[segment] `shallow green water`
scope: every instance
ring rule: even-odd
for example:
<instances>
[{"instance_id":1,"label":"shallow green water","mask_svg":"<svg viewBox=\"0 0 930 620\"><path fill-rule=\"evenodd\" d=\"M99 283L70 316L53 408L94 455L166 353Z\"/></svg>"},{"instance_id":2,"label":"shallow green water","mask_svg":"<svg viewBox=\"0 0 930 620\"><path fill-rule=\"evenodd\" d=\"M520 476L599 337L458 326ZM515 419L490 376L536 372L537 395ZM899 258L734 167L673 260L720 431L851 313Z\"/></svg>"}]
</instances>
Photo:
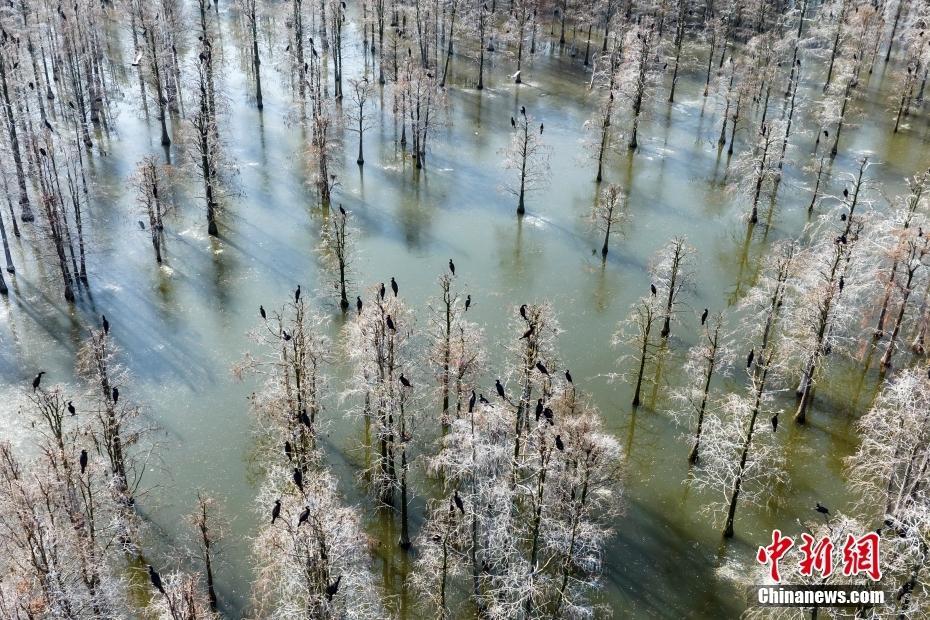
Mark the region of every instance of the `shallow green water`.
<instances>
[{"instance_id":1,"label":"shallow green water","mask_svg":"<svg viewBox=\"0 0 930 620\"><path fill-rule=\"evenodd\" d=\"M680 79L676 104L666 105L661 95L641 127L640 149L631 157L621 143L605 170L605 181L622 183L629 197L630 220L614 238L608 260L599 260L600 237L586 221L595 197L594 167L581 146L583 124L593 106L586 98L587 72L578 58L543 43L525 66L523 86L510 84L511 62L504 54L491 55L483 93L468 87L476 71L469 59L454 59L448 125L432 138L426 169L419 172L400 154L387 91L379 97L378 125L366 134L366 165L356 167L354 138L347 133L336 199L352 211L360 228L357 279L365 287L395 276L425 326L425 309L449 257L454 258L461 282L474 301L468 316L485 326L492 358L500 360L508 311L523 302L550 300L560 313L562 362L599 405L608 429L619 437L626 450L626 507L608 551L603 598L619 617L717 618L738 615L745 599L716 570L739 572L771 529L806 519L815 500L841 509L850 503L842 481L842 459L854 449L851 426L867 397L853 399L859 375L836 371L820 389L806 428L789 425L781 436L789 462L791 484L767 510L739 509L736 539L722 546L718 526L700 511L708 500L685 485L687 448L662 410L696 330L699 310L728 308L754 278L757 259L773 240L797 235L805 222L809 179L794 165L787 168L770 226L747 241L743 205L725 190L727 156L716 148L721 116L715 98L703 99L700 66ZM229 369L249 347L245 334L256 323L259 303L271 308L285 301L297 282L312 291L322 283L316 248L321 217L307 177L306 140L287 120L289 96L275 68L280 59L265 59L265 110L259 114L249 99L250 84L241 70L227 13L222 11L222 42L227 53L221 79L230 104L222 126L230 159L238 165L238 194L226 199L218 240L208 239L200 199L193 183L178 192L179 210L167 220L167 269L156 268L147 233L140 231L127 176L143 154L160 153L157 122L141 113L135 76L125 76L116 134L104 142L108 156L91 158L95 197L91 205L91 293L71 308L62 302L54 272L45 272L27 238L14 244L18 269L9 298L0 300L0 400L8 402L41 367L53 382L73 381L73 352L100 312L107 314L135 381L121 392L145 406L145 415L158 425L162 464L148 475L151 491L142 503L158 545L178 544L178 522L201 488L221 498L231 524L218 573L219 595L230 618L243 614L249 598L248 537L255 523L248 458L252 444L246 398L254 384L235 382ZM631 386L607 382L623 352L606 344L632 303L649 288L648 264L655 251L679 233L698 249L697 290L689 302L694 311L672 327L671 351L641 408L630 409ZM926 121L916 116L902 133L893 136L886 98L893 87L878 64L853 112L832 171L851 171L857 155L868 151L879 164L869 170L891 196L900 190L903 178L926 165ZM362 424L333 399L328 405L325 450L347 500L366 511L379 576L392 604L410 617L418 617L401 585L407 565L388 522L374 513L356 482ZM517 220L513 198L496 190L503 179L499 151L509 139L509 118L523 105L545 124L545 140L552 148L552 187L529 198L527 217ZM346 76L357 75L364 61L356 32L350 29L345 57ZM28 442L11 409L2 408L3 435ZM788 157L805 160L814 136L796 131ZM338 309L324 302L336 338L340 321ZM415 498L415 524L420 522L423 497ZM869 394L875 381L867 377L863 390Z\"/></svg>"}]
</instances>

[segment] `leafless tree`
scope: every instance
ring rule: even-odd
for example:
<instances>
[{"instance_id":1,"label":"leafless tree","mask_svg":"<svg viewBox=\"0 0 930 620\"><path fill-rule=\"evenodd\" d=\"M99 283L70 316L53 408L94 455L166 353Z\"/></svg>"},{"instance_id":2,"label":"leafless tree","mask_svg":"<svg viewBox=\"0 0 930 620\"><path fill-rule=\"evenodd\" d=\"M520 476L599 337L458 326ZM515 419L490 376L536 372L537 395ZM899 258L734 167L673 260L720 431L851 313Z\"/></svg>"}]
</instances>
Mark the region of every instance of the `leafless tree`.
<instances>
[{"instance_id":1,"label":"leafless tree","mask_svg":"<svg viewBox=\"0 0 930 620\"><path fill-rule=\"evenodd\" d=\"M504 168L510 171L516 171L516 178L506 184L504 189L518 198L517 214L522 216L525 212L525 198L527 193L540 190L549 184L549 163L550 149L542 140L543 125L541 123L537 133L534 118L522 108L518 119L512 118L513 135L510 144L502 153L505 157Z\"/></svg>"}]
</instances>

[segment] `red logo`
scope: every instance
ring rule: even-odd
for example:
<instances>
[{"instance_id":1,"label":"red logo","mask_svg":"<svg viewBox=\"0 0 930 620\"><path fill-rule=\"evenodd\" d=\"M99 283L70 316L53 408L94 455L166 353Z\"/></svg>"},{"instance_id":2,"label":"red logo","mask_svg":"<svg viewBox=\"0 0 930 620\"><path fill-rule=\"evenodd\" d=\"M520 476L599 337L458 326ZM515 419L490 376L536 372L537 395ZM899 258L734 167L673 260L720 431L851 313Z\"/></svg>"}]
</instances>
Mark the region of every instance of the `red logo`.
<instances>
[{"instance_id":1,"label":"red logo","mask_svg":"<svg viewBox=\"0 0 930 620\"><path fill-rule=\"evenodd\" d=\"M879 581L881 577L879 558L880 537L873 532L857 537L849 533L842 546L842 573L845 577L866 574L872 581ZM798 547L801 557L798 565L800 575L811 576L815 571L825 578L833 574L835 545L829 536L823 536L819 540L806 533L801 533L803 543ZM761 565L769 565L770 576L773 581L780 582L779 563L794 545L794 539L782 535L781 531L777 529L772 531L772 544L758 547L756 559Z\"/></svg>"}]
</instances>

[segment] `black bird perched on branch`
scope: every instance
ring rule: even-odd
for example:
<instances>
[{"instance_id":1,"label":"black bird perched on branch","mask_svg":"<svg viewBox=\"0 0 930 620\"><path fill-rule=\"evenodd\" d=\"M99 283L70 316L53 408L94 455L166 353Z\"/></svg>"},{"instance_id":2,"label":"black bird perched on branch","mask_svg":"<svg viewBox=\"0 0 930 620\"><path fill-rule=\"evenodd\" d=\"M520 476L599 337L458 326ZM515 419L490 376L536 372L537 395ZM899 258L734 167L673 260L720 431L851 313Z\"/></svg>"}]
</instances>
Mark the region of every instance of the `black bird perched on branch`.
<instances>
[{"instance_id":1,"label":"black bird perched on branch","mask_svg":"<svg viewBox=\"0 0 930 620\"><path fill-rule=\"evenodd\" d=\"M345 210L342 205L343 204L339 204L339 209L340 213L344 218L347 214Z\"/></svg>"},{"instance_id":2,"label":"black bird perched on branch","mask_svg":"<svg viewBox=\"0 0 930 620\"><path fill-rule=\"evenodd\" d=\"M701 323L702 327L705 323L708 315L708 310L709 309L705 308L702 313L701 316Z\"/></svg>"},{"instance_id":3,"label":"black bird perched on branch","mask_svg":"<svg viewBox=\"0 0 930 620\"><path fill-rule=\"evenodd\" d=\"M357 295L356 307L358 316L360 316L362 312L363 307L363 303L361 297Z\"/></svg>"},{"instance_id":4,"label":"black bird perched on branch","mask_svg":"<svg viewBox=\"0 0 930 620\"><path fill-rule=\"evenodd\" d=\"M47 373L44 371L40 371L33 380L32 383L33 392L36 392L40 385L43 375Z\"/></svg>"},{"instance_id":5,"label":"black bird perched on branch","mask_svg":"<svg viewBox=\"0 0 930 620\"><path fill-rule=\"evenodd\" d=\"M556 447L559 451L564 451L565 447L560 435L556 435L555 439L555 443Z\"/></svg>"},{"instance_id":6,"label":"black bird perched on branch","mask_svg":"<svg viewBox=\"0 0 930 620\"><path fill-rule=\"evenodd\" d=\"M271 516L271 524L273 525L280 515L281 507L281 503L280 499L276 500L272 509Z\"/></svg>"},{"instance_id":7,"label":"black bird perched on branch","mask_svg":"<svg viewBox=\"0 0 930 620\"><path fill-rule=\"evenodd\" d=\"M845 281L843 276L840 276L838 283L839 291L843 291L843 289L845 285Z\"/></svg>"},{"instance_id":8,"label":"black bird perched on branch","mask_svg":"<svg viewBox=\"0 0 930 620\"><path fill-rule=\"evenodd\" d=\"M496 379L496 385L495 383L496 390L498 394L501 398L506 400L504 388L499 379Z\"/></svg>"},{"instance_id":9,"label":"black bird perched on branch","mask_svg":"<svg viewBox=\"0 0 930 620\"><path fill-rule=\"evenodd\" d=\"M310 516L310 512L311 512L309 507L305 507L305 508L301 513L298 518L298 522L297 527L298 527L308 520Z\"/></svg>"},{"instance_id":10,"label":"black bird perched on branch","mask_svg":"<svg viewBox=\"0 0 930 620\"><path fill-rule=\"evenodd\" d=\"M539 398L536 405L535 412L535 420L538 422L540 418L543 411L543 399Z\"/></svg>"},{"instance_id":11,"label":"black bird perched on branch","mask_svg":"<svg viewBox=\"0 0 930 620\"><path fill-rule=\"evenodd\" d=\"M110 325L105 315L101 315L102 321L102 326L105 334L108 334Z\"/></svg>"},{"instance_id":12,"label":"black bird perched on branch","mask_svg":"<svg viewBox=\"0 0 930 620\"><path fill-rule=\"evenodd\" d=\"M399 288L397 283L394 277L392 275L391 280L391 286L394 296L397 297Z\"/></svg>"},{"instance_id":13,"label":"black bird perched on branch","mask_svg":"<svg viewBox=\"0 0 930 620\"><path fill-rule=\"evenodd\" d=\"M543 415L546 420L549 424L554 426L554 415L552 409L549 407L545 407L543 411Z\"/></svg>"},{"instance_id":14,"label":"black bird perched on branch","mask_svg":"<svg viewBox=\"0 0 930 620\"><path fill-rule=\"evenodd\" d=\"M848 198L849 194L848 188L844 188L843 193L844 198Z\"/></svg>"},{"instance_id":15,"label":"black bird perched on branch","mask_svg":"<svg viewBox=\"0 0 930 620\"><path fill-rule=\"evenodd\" d=\"M403 373L402 372L399 378L399 379L401 383L404 387L408 388L412 387L412 385L410 381L405 377Z\"/></svg>"},{"instance_id":16,"label":"black bird perched on branch","mask_svg":"<svg viewBox=\"0 0 930 620\"><path fill-rule=\"evenodd\" d=\"M526 116L526 113L525 106L521 106L521 111L520 109L521 115Z\"/></svg>"},{"instance_id":17,"label":"black bird perched on branch","mask_svg":"<svg viewBox=\"0 0 930 620\"><path fill-rule=\"evenodd\" d=\"M463 501L459 495L457 489L454 491L453 500L455 505L463 515L465 514Z\"/></svg>"},{"instance_id":18,"label":"black bird perched on branch","mask_svg":"<svg viewBox=\"0 0 930 620\"><path fill-rule=\"evenodd\" d=\"M285 342L290 341L292 337L291 336L286 330L282 330L282 337Z\"/></svg>"},{"instance_id":19,"label":"black bird perched on branch","mask_svg":"<svg viewBox=\"0 0 930 620\"><path fill-rule=\"evenodd\" d=\"M490 404L490 400L489 402L484 396L482 392L479 395L479 402L486 405Z\"/></svg>"},{"instance_id":20,"label":"black bird perched on branch","mask_svg":"<svg viewBox=\"0 0 930 620\"><path fill-rule=\"evenodd\" d=\"M80 455L79 459L80 469L82 476L85 472L88 464L88 454L86 449L82 449Z\"/></svg>"},{"instance_id":21,"label":"black bird perched on branch","mask_svg":"<svg viewBox=\"0 0 930 620\"><path fill-rule=\"evenodd\" d=\"M145 230L145 225L143 221L142 220L138 220L138 223L140 227L140 230Z\"/></svg>"},{"instance_id":22,"label":"black bird perched on branch","mask_svg":"<svg viewBox=\"0 0 930 620\"><path fill-rule=\"evenodd\" d=\"M473 412L474 408L477 398L476 392L472 389L471 394L468 403L468 412L471 413Z\"/></svg>"},{"instance_id":23,"label":"black bird perched on branch","mask_svg":"<svg viewBox=\"0 0 930 620\"><path fill-rule=\"evenodd\" d=\"M382 282L379 289L379 293L381 300L384 300L385 296L385 286L383 282Z\"/></svg>"},{"instance_id":24,"label":"black bird perched on branch","mask_svg":"<svg viewBox=\"0 0 930 620\"><path fill-rule=\"evenodd\" d=\"M312 423L305 409L303 409L298 417L299 421L305 426L312 429Z\"/></svg>"},{"instance_id":25,"label":"black bird perched on branch","mask_svg":"<svg viewBox=\"0 0 930 620\"><path fill-rule=\"evenodd\" d=\"M535 326L534 325L530 325L530 326L524 333L520 338L520 340L527 339L533 334L535 330Z\"/></svg>"},{"instance_id":26,"label":"black bird perched on branch","mask_svg":"<svg viewBox=\"0 0 930 620\"><path fill-rule=\"evenodd\" d=\"M292 477L295 484L302 493L304 492L303 481L303 474L299 468L294 468Z\"/></svg>"},{"instance_id":27,"label":"black bird perched on branch","mask_svg":"<svg viewBox=\"0 0 930 620\"><path fill-rule=\"evenodd\" d=\"M516 127L516 123L514 118L515 117L511 116L511 124L514 129Z\"/></svg>"},{"instance_id":28,"label":"black bird perched on branch","mask_svg":"<svg viewBox=\"0 0 930 620\"><path fill-rule=\"evenodd\" d=\"M544 125L542 122L540 125L540 135L542 135L544 130Z\"/></svg>"},{"instance_id":29,"label":"black bird perched on branch","mask_svg":"<svg viewBox=\"0 0 930 620\"><path fill-rule=\"evenodd\" d=\"M472 295L468 294L465 301L465 312L467 312L471 304L471 296Z\"/></svg>"},{"instance_id":30,"label":"black bird perched on branch","mask_svg":"<svg viewBox=\"0 0 930 620\"><path fill-rule=\"evenodd\" d=\"M338 593L339 588L342 577L341 573L335 581L327 585L326 589L326 593L327 599L331 601L334 596Z\"/></svg>"},{"instance_id":31,"label":"black bird perched on branch","mask_svg":"<svg viewBox=\"0 0 930 620\"><path fill-rule=\"evenodd\" d=\"M537 361L535 365L536 369L541 373L546 376L549 376L549 373L546 367L539 361Z\"/></svg>"},{"instance_id":32,"label":"black bird perched on branch","mask_svg":"<svg viewBox=\"0 0 930 620\"><path fill-rule=\"evenodd\" d=\"M284 444L284 450L285 454L289 461L293 461L293 449L291 444L287 439Z\"/></svg>"},{"instance_id":33,"label":"black bird perched on branch","mask_svg":"<svg viewBox=\"0 0 930 620\"><path fill-rule=\"evenodd\" d=\"M751 349L751 350L747 356L746 363L746 368L750 368L753 362L755 354L754 353L754 349Z\"/></svg>"},{"instance_id":34,"label":"black bird perched on branch","mask_svg":"<svg viewBox=\"0 0 930 620\"><path fill-rule=\"evenodd\" d=\"M260 305L260 315L263 320L267 320L267 315L265 310L263 307L263 305Z\"/></svg>"},{"instance_id":35,"label":"black bird perched on branch","mask_svg":"<svg viewBox=\"0 0 930 620\"><path fill-rule=\"evenodd\" d=\"M112 390L112 399L114 404L118 403L119 397L119 392L118 387L113 387Z\"/></svg>"},{"instance_id":36,"label":"black bird perched on branch","mask_svg":"<svg viewBox=\"0 0 930 620\"><path fill-rule=\"evenodd\" d=\"M388 328L392 331L392 332L397 330L394 323L390 315L386 315L386 324Z\"/></svg>"},{"instance_id":37,"label":"black bird perched on branch","mask_svg":"<svg viewBox=\"0 0 930 620\"><path fill-rule=\"evenodd\" d=\"M814 508L817 512L822 514L825 515L829 515L830 513L829 509L825 506L820 503L821 502L816 502L815 508Z\"/></svg>"},{"instance_id":38,"label":"black bird perched on branch","mask_svg":"<svg viewBox=\"0 0 930 620\"><path fill-rule=\"evenodd\" d=\"M568 383L570 384L574 383L570 372L567 368L565 371L565 377Z\"/></svg>"},{"instance_id":39,"label":"black bird perched on branch","mask_svg":"<svg viewBox=\"0 0 930 620\"><path fill-rule=\"evenodd\" d=\"M301 294L301 287L298 283L298 285L295 291L294 298L295 303L299 302L299 301Z\"/></svg>"},{"instance_id":40,"label":"black bird perched on branch","mask_svg":"<svg viewBox=\"0 0 930 620\"><path fill-rule=\"evenodd\" d=\"M162 594L164 595L165 593L161 578L158 572L149 564L147 567L150 580L151 584Z\"/></svg>"},{"instance_id":41,"label":"black bird perched on branch","mask_svg":"<svg viewBox=\"0 0 930 620\"><path fill-rule=\"evenodd\" d=\"M657 289L655 285L651 283L650 286L650 290L653 297L657 296Z\"/></svg>"},{"instance_id":42,"label":"black bird perched on branch","mask_svg":"<svg viewBox=\"0 0 930 620\"><path fill-rule=\"evenodd\" d=\"M528 320L526 310L527 312L527 305L523 303L520 307L519 311L521 316L524 320Z\"/></svg>"},{"instance_id":43,"label":"black bird perched on branch","mask_svg":"<svg viewBox=\"0 0 930 620\"><path fill-rule=\"evenodd\" d=\"M773 432L777 432L778 421L778 417L779 416L776 415L772 416L771 421Z\"/></svg>"},{"instance_id":44,"label":"black bird perched on branch","mask_svg":"<svg viewBox=\"0 0 930 620\"><path fill-rule=\"evenodd\" d=\"M450 258L448 263L450 271L453 276L455 275L455 266L453 260Z\"/></svg>"},{"instance_id":45,"label":"black bird perched on branch","mask_svg":"<svg viewBox=\"0 0 930 620\"><path fill-rule=\"evenodd\" d=\"M72 401L68 401L67 405L67 409L71 416L75 416L76 414L76 410L74 406Z\"/></svg>"}]
</instances>

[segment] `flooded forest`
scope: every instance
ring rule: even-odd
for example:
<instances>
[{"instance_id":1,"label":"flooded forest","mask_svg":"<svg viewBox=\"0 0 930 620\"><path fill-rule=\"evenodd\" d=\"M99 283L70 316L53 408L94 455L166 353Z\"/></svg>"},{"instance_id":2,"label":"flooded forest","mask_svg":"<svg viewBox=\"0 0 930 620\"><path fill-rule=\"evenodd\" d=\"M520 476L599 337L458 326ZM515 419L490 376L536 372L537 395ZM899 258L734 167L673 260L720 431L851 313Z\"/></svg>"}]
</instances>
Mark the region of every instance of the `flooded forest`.
<instances>
[{"instance_id":1,"label":"flooded forest","mask_svg":"<svg viewBox=\"0 0 930 620\"><path fill-rule=\"evenodd\" d=\"M5 0L0 12L0 618L336 619L841 618L930 618L930 88L930 4L924 0ZM766 551L781 531L798 543L781 561L781 582L822 586L872 585L886 592L885 604L842 607L760 607L746 592L772 580ZM874 577L845 570L854 537L871 533L881 546ZM834 550L835 570L805 571L800 542L818 539Z\"/></svg>"}]
</instances>

